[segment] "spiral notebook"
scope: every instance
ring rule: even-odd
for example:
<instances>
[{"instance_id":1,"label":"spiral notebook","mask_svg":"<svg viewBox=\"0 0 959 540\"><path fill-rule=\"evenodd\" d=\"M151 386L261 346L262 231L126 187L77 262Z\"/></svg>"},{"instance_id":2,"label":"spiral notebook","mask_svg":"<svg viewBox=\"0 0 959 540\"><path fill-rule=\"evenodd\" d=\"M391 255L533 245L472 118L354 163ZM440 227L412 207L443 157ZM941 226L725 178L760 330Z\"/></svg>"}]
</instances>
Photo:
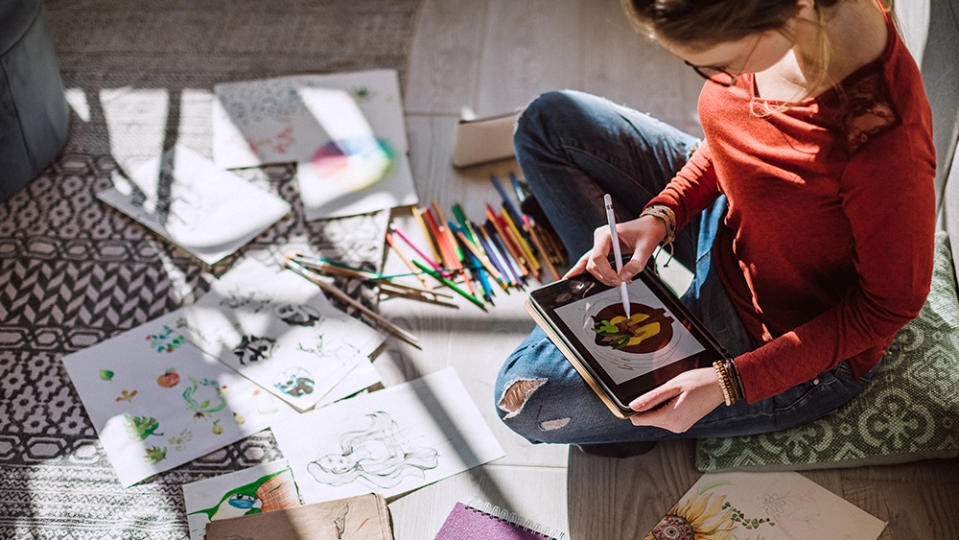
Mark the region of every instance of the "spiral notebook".
<instances>
[{"instance_id":1,"label":"spiral notebook","mask_svg":"<svg viewBox=\"0 0 959 540\"><path fill-rule=\"evenodd\" d=\"M566 533L550 529L536 523L521 518L513 513L485 503L470 503L470 505L458 502L433 540L568 540Z\"/></svg>"}]
</instances>

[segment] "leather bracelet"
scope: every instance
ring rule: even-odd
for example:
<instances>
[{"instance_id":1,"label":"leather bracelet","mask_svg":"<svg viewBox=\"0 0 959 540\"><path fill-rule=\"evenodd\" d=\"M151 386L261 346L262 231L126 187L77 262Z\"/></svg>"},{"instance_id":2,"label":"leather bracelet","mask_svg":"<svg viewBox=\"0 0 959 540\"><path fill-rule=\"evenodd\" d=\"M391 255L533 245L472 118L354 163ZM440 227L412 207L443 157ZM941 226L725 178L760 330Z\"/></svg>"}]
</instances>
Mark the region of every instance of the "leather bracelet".
<instances>
[{"instance_id":1,"label":"leather bracelet","mask_svg":"<svg viewBox=\"0 0 959 540\"><path fill-rule=\"evenodd\" d=\"M651 205L641 212L640 217L649 215L658 218L665 224L667 233L663 243L667 245L672 243L677 232L677 223L674 211L670 208L664 205Z\"/></svg>"},{"instance_id":2,"label":"leather bracelet","mask_svg":"<svg viewBox=\"0 0 959 540\"><path fill-rule=\"evenodd\" d=\"M736 400L745 399L745 392L741 377L734 363L733 359L726 359L724 362L724 369L728 377L732 384L730 389L733 393Z\"/></svg>"}]
</instances>

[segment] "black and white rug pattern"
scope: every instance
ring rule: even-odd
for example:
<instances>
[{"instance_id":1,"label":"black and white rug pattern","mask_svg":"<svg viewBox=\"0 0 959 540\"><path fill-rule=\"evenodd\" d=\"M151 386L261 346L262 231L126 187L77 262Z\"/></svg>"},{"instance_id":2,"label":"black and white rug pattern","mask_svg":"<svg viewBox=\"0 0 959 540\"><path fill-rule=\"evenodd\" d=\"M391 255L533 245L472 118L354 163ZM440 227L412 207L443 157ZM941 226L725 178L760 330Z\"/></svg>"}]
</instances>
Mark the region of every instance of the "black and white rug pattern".
<instances>
[{"instance_id":1,"label":"black and white rug pattern","mask_svg":"<svg viewBox=\"0 0 959 540\"><path fill-rule=\"evenodd\" d=\"M160 0L148 4L95 0L47 0L46 5L66 88L83 95L90 109L72 118L71 137L63 154L21 192L0 204L0 538L187 538L181 484L281 458L269 429L127 489L121 487L60 360L64 355L90 346L196 300L216 277L244 257L269 262L280 254L297 248L371 269L380 266L388 211L338 220L305 222L291 164L238 171L243 178L290 201L295 211L236 253L211 269L96 199L96 193L111 186L126 149L135 154L143 147L123 122L109 117L110 98L119 91L160 88L169 95L161 126L150 125L150 111L129 110L124 113L160 134L154 151L181 141L202 152L209 124L188 106L200 90L206 96L214 83L296 73L382 68L404 69L417 0L371 0L304 2L289 0ZM369 305L375 304L375 292L352 283L337 283Z\"/></svg>"}]
</instances>

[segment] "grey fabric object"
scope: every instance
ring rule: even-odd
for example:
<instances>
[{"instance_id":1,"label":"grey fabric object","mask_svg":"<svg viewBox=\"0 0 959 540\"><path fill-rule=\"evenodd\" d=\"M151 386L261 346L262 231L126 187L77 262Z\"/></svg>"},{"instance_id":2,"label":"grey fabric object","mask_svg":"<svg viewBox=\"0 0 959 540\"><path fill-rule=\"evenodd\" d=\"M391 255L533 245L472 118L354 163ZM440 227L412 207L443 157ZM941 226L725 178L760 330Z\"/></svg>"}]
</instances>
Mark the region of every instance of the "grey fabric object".
<instances>
[{"instance_id":1,"label":"grey fabric object","mask_svg":"<svg viewBox=\"0 0 959 540\"><path fill-rule=\"evenodd\" d=\"M7 199L40 173L60 151L68 138L69 113L54 48L42 3L38 0L6 0L4 7L0 9L0 201Z\"/></svg>"},{"instance_id":2,"label":"grey fabric object","mask_svg":"<svg viewBox=\"0 0 959 540\"><path fill-rule=\"evenodd\" d=\"M936 187L938 227L951 233L953 237L959 236L959 166L955 159L957 144L959 140L959 64L955 61L959 53L959 0L900 0L895 2L895 11L898 17L904 40L920 66L926 92L933 114L934 141L937 157ZM954 259L959 260L959 242L955 242L952 247Z\"/></svg>"}]
</instances>

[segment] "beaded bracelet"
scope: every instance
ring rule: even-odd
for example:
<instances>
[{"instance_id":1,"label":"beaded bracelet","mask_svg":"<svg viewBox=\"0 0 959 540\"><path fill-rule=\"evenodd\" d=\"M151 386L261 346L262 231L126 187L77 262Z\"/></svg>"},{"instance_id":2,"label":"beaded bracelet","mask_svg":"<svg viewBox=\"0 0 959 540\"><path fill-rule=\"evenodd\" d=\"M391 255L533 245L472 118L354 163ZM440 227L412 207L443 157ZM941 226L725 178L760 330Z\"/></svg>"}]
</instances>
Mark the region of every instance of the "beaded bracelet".
<instances>
[{"instance_id":1,"label":"beaded bracelet","mask_svg":"<svg viewBox=\"0 0 959 540\"><path fill-rule=\"evenodd\" d=\"M723 362L717 361L713 363L713 366L724 398L725 406L731 406L736 399L731 395L729 379L724 367Z\"/></svg>"},{"instance_id":2,"label":"beaded bracelet","mask_svg":"<svg viewBox=\"0 0 959 540\"><path fill-rule=\"evenodd\" d=\"M664 222L667 233L663 243L667 245L672 243L675 237L677 230L677 223L674 211L670 208L664 205L651 205L641 212L640 217L649 215L657 218Z\"/></svg>"}]
</instances>

